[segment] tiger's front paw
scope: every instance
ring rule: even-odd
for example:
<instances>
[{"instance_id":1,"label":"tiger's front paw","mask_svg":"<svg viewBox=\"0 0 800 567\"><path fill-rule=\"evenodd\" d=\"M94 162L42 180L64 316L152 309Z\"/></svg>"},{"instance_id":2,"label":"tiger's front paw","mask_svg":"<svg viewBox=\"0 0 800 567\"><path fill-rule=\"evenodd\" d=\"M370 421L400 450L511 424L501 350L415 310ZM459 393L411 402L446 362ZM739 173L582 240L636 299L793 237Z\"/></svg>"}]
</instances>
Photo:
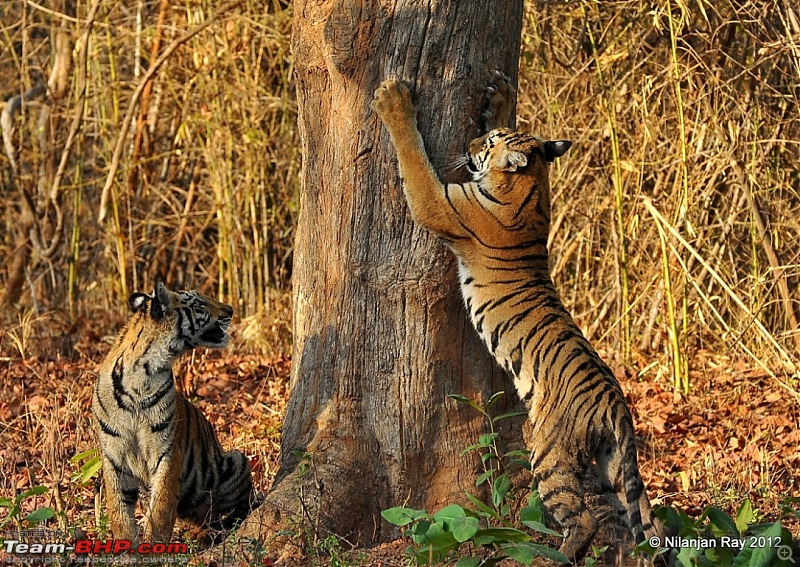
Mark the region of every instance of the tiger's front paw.
<instances>
[{"instance_id":1,"label":"tiger's front paw","mask_svg":"<svg viewBox=\"0 0 800 567\"><path fill-rule=\"evenodd\" d=\"M485 90L483 110L481 115L483 132L486 133L496 128L505 127L510 127L511 117L515 102L516 94L516 90L511 83L511 79L498 70L494 70L491 79Z\"/></svg>"},{"instance_id":2,"label":"tiger's front paw","mask_svg":"<svg viewBox=\"0 0 800 567\"><path fill-rule=\"evenodd\" d=\"M372 109L378 114L386 125L391 128L393 126L401 122L414 120L416 115L416 110L412 102L411 93L408 87L403 83L394 79L390 79L383 82L379 88L375 91L373 100L371 104Z\"/></svg>"}]
</instances>

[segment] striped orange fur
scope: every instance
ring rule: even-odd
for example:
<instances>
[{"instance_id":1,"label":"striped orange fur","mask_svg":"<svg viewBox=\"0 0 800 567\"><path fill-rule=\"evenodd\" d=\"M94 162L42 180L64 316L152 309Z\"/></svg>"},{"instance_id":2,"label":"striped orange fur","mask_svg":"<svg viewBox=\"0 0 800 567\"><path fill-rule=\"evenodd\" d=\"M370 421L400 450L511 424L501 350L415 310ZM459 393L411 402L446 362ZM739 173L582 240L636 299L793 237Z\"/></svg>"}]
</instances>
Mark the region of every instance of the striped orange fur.
<instances>
[{"instance_id":1,"label":"striped orange fur","mask_svg":"<svg viewBox=\"0 0 800 567\"><path fill-rule=\"evenodd\" d=\"M144 534L144 541L169 541L177 517L187 518L195 523L228 527L248 513L253 495L252 479L248 459L239 451L224 452L211 425L201 412L176 390L172 370L174 360L194 347L224 348L230 340L227 331L233 312L232 307L192 291L172 292L159 282L153 294L133 293L128 301L133 314L100 368L93 399L93 411L101 447L106 502L112 533L118 539L139 540L134 508L142 490L149 492Z\"/></svg>"},{"instance_id":2,"label":"striped orange fur","mask_svg":"<svg viewBox=\"0 0 800 567\"><path fill-rule=\"evenodd\" d=\"M548 176L550 163L570 149L571 141L544 139L507 129L513 103L513 89L507 79L496 73L487 92L487 108L483 116L489 133L472 141L463 161L472 176L472 182L443 185L426 155L409 89L402 82L387 80L376 90L372 106L386 125L395 149L410 211L416 222L441 237L457 256L461 289L471 321L497 362L512 375L517 392L527 405L533 430L532 469L547 515L566 535L561 551L574 562L585 554L598 527L598 520L584 502L588 486L599 484L628 526L636 543L663 530L652 512L638 468L632 419L621 389L611 370L596 353L560 300L549 273L547 241L550 224L550 193Z\"/></svg>"}]
</instances>

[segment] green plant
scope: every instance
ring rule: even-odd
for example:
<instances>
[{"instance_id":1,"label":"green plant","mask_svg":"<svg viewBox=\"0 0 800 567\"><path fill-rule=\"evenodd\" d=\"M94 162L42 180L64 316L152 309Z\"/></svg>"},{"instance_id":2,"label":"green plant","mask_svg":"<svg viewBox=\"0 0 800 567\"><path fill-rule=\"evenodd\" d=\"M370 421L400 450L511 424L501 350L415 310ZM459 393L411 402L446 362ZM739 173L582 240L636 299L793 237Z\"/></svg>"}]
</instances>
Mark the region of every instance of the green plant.
<instances>
[{"instance_id":1,"label":"green plant","mask_svg":"<svg viewBox=\"0 0 800 567\"><path fill-rule=\"evenodd\" d=\"M318 546L319 551L326 553L329 557L329 561L328 565L331 567L347 567L348 563L343 553L340 538L334 534L332 534L327 537L319 541Z\"/></svg>"},{"instance_id":2,"label":"green plant","mask_svg":"<svg viewBox=\"0 0 800 567\"><path fill-rule=\"evenodd\" d=\"M298 482L298 496L303 516L303 520L300 527L309 556L314 557L314 566L323 563L331 567L345 567L349 565L346 555L342 547L342 542L349 543L344 539L333 533L323 537L319 528L320 520L316 507L310 506L307 500L303 482ZM311 482L317 485L315 465L312 453L296 450L291 454L300 461L296 468L298 479L302 479L311 473L314 478ZM296 535L293 531L285 535Z\"/></svg>"},{"instance_id":3,"label":"green plant","mask_svg":"<svg viewBox=\"0 0 800 567\"><path fill-rule=\"evenodd\" d=\"M609 547L608 545L599 547L594 545L591 546L590 554L585 557L585 563L586 567L598 567L601 565L600 561L603 554L607 551Z\"/></svg>"},{"instance_id":4,"label":"green plant","mask_svg":"<svg viewBox=\"0 0 800 567\"><path fill-rule=\"evenodd\" d=\"M501 391L496 393L482 406L470 399L460 395L452 394L447 396L459 403L472 408L483 415L489 427L489 433L480 435L477 443L469 446L462 451L462 456L474 451L481 451L481 461L484 471L476 480L476 487L488 482L491 487L491 496L492 506L494 510L493 519L506 525L511 525L505 518L509 516L513 499L510 492L511 486L511 479L510 474L514 467L530 469L528 450L520 450L502 453L497 444L499 434L496 430L496 424L504 419L524 415L526 412L510 412L495 416L490 415L490 410L503 396L505 392ZM467 496L476 507L479 501L473 494L467 492Z\"/></svg>"},{"instance_id":5,"label":"green plant","mask_svg":"<svg viewBox=\"0 0 800 567\"><path fill-rule=\"evenodd\" d=\"M2 529L12 521L16 523L18 529L21 529L35 526L42 522L55 516L55 511L50 507L40 507L22 517L22 504L26 499L33 498L48 492L48 488L40 485L31 488L17 495L13 499L0 496L0 507L8 509L8 513L5 519L0 522L0 529Z\"/></svg>"},{"instance_id":6,"label":"green plant","mask_svg":"<svg viewBox=\"0 0 800 567\"><path fill-rule=\"evenodd\" d=\"M535 542L529 533L520 528L525 527L540 533L561 538L561 534L545 527L541 500L535 490L531 492L526 505L519 510L518 521L514 519L511 474L515 468L529 468L527 451L502 452L497 443L496 424L501 420L524 414L520 412L511 412L493 416L489 411L505 393L501 391L495 394L483 406L461 395L449 395L451 399L473 408L485 417L490 432L480 435L477 443L464 448L462 456L474 451L480 451L484 472L477 477L476 486L487 484L490 488L490 503L484 502L468 491L466 495L473 507L463 507L457 504L451 504L434 513L400 506L384 510L381 516L391 524L406 528L404 534L414 542L406 551L417 564L454 563L459 567L471 567L495 565L507 557L529 566L535 557L542 556L566 563L567 558L557 551L543 544ZM464 543L469 553L481 550L481 555L457 557Z\"/></svg>"},{"instance_id":7,"label":"green plant","mask_svg":"<svg viewBox=\"0 0 800 567\"><path fill-rule=\"evenodd\" d=\"M675 559L669 563L685 567L746 567L788 566L793 564L794 544L791 532L783 525L782 520L788 516L800 517L800 513L790 505L800 500L796 498L788 499L782 506L781 517L776 522L757 523L757 514L749 498L745 498L733 518L717 507L709 505L695 521L682 510L671 508L660 508L655 511L664 524L667 532L674 535L667 536L660 542L663 547L659 550L652 545L653 541L645 541L635 549L653 556L666 553L668 549Z\"/></svg>"},{"instance_id":8,"label":"green plant","mask_svg":"<svg viewBox=\"0 0 800 567\"><path fill-rule=\"evenodd\" d=\"M75 464L84 461L76 472L72 475L71 480L77 483L81 486L86 486L98 473L102 466L102 462L97 449L91 449L74 455L70 460L70 463Z\"/></svg>"}]
</instances>

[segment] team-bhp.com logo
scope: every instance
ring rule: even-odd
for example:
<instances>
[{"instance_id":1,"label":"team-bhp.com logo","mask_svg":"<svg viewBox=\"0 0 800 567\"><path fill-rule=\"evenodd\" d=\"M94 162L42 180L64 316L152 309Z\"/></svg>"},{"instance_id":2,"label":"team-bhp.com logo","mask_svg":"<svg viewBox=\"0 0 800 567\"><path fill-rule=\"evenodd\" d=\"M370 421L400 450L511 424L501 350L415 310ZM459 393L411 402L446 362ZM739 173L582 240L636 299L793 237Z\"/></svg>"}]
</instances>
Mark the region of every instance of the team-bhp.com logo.
<instances>
[{"instance_id":1,"label":"team-bhp.com logo","mask_svg":"<svg viewBox=\"0 0 800 567\"><path fill-rule=\"evenodd\" d=\"M74 544L58 543L28 543L13 539L6 539L3 543L3 551L10 556L16 556L20 558L36 555L60 555L71 552L77 556L92 554L112 554L117 555L126 553L144 555L187 554L187 543L135 543L129 540L107 539L108 540L86 539L75 540Z\"/></svg>"},{"instance_id":2,"label":"team-bhp.com logo","mask_svg":"<svg viewBox=\"0 0 800 567\"><path fill-rule=\"evenodd\" d=\"M90 554L110 553L115 554L126 553L136 553L144 555L151 554L161 555L162 554L178 554L187 552L187 544L178 542L166 544L162 543L140 543L135 545L129 540L87 540L76 540L74 547L74 552L76 555L92 553Z\"/></svg>"}]
</instances>

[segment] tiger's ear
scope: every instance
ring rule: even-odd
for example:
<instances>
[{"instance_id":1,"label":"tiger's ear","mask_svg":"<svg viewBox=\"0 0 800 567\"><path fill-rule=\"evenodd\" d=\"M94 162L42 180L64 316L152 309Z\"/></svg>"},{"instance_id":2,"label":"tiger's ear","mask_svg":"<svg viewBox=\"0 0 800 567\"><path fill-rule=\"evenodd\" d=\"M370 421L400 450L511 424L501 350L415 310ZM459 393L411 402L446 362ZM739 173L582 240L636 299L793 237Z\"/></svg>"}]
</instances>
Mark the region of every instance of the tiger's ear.
<instances>
[{"instance_id":1,"label":"tiger's ear","mask_svg":"<svg viewBox=\"0 0 800 567\"><path fill-rule=\"evenodd\" d=\"M131 312L136 313L145 309L147 303L151 298L150 296L144 293L138 292L133 292L129 297L128 303L130 308Z\"/></svg>"},{"instance_id":2,"label":"tiger's ear","mask_svg":"<svg viewBox=\"0 0 800 567\"><path fill-rule=\"evenodd\" d=\"M527 164L527 156L523 153L509 150L504 153L501 162L501 170L506 171L515 172L520 167L525 167Z\"/></svg>"},{"instance_id":3,"label":"tiger's ear","mask_svg":"<svg viewBox=\"0 0 800 567\"><path fill-rule=\"evenodd\" d=\"M172 313L172 295L170 291L163 282L163 281L159 279L156 284L156 288L153 295L153 300L151 306L151 315L155 321L162 318L165 313Z\"/></svg>"},{"instance_id":4,"label":"tiger's ear","mask_svg":"<svg viewBox=\"0 0 800 567\"><path fill-rule=\"evenodd\" d=\"M543 145L544 154L546 161L551 162L565 154L567 150L572 146L572 142L567 140L557 140L555 141L546 141Z\"/></svg>"}]
</instances>

